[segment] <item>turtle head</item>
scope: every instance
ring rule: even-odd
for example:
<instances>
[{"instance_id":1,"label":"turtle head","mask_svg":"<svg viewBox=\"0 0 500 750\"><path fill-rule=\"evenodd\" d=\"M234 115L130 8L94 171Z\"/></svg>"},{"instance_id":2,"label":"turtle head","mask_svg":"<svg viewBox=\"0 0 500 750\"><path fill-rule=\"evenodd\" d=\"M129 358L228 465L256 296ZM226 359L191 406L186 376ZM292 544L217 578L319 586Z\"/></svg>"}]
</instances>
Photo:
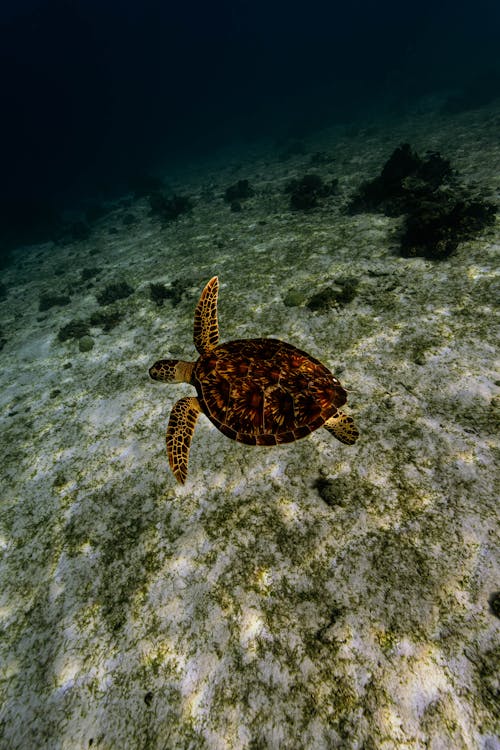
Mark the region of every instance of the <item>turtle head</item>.
<instances>
[{"instance_id":1,"label":"turtle head","mask_svg":"<svg viewBox=\"0 0 500 750\"><path fill-rule=\"evenodd\" d=\"M152 379L168 383L177 382L184 382L191 383L194 363L180 360L171 360L165 359L155 362L149 369L149 374Z\"/></svg>"}]
</instances>

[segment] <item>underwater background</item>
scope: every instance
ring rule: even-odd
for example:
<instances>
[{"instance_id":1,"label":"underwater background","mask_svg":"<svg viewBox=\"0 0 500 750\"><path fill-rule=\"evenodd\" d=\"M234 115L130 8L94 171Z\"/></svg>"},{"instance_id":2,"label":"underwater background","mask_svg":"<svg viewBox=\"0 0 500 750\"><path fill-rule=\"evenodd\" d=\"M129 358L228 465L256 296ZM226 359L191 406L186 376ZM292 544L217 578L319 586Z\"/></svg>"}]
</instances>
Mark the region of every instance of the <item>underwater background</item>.
<instances>
[{"instance_id":1,"label":"underwater background","mask_svg":"<svg viewBox=\"0 0 500 750\"><path fill-rule=\"evenodd\" d=\"M0 749L224 749L497 750L500 746L499 385L498 354L500 151L500 6L495 2L352 3L240 2L200 3L20 0L0 9L1 156L0 233ZM286 340L325 363L348 390L348 407L361 434L354 446L342 445L323 429L287 446L249 447L228 439L202 416L194 433L187 483L179 486L167 466L165 432L171 407L193 387L153 383L147 369L163 356L194 361L193 314L202 288L213 275L219 276L219 329L222 341L263 336Z\"/></svg>"}]
</instances>

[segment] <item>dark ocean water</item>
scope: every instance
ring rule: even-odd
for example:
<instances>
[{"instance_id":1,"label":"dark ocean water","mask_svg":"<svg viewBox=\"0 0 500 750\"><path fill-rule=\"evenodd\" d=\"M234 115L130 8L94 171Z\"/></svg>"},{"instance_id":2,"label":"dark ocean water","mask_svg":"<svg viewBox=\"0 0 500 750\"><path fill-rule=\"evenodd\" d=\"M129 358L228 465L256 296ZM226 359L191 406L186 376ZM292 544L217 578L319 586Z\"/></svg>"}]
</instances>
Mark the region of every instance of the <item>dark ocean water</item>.
<instances>
[{"instance_id":1,"label":"dark ocean water","mask_svg":"<svg viewBox=\"0 0 500 750\"><path fill-rule=\"evenodd\" d=\"M2 193L0 206L1 248L50 238L63 210L124 193L136 184L138 176L190 162L224 145L244 143L264 137L283 143L336 123L361 123L376 112L378 118L408 111L421 98L437 92L450 97L450 116L457 110L482 106L500 93L500 4L494 1L397 3L361 2L261 2L175 3L150 0L118 2L91 0L25 0L3 5L0 12Z\"/></svg>"}]
</instances>

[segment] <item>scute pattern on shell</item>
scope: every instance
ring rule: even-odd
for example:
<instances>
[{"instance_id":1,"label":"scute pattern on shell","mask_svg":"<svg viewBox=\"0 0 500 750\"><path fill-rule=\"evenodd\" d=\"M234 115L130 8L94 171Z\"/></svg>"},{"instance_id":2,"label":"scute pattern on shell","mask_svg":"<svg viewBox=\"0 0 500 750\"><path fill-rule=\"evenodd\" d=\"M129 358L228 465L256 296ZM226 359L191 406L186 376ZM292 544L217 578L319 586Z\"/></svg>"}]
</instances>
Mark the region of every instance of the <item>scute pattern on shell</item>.
<instances>
[{"instance_id":1,"label":"scute pattern on shell","mask_svg":"<svg viewBox=\"0 0 500 750\"><path fill-rule=\"evenodd\" d=\"M347 394L338 381L326 367L306 353L285 342L275 339L244 339L219 345L198 360L193 376L193 382L197 389L201 408L213 423L227 436L244 443L267 445L290 442L306 435L319 427L345 403Z\"/></svg>"}]
</instances>

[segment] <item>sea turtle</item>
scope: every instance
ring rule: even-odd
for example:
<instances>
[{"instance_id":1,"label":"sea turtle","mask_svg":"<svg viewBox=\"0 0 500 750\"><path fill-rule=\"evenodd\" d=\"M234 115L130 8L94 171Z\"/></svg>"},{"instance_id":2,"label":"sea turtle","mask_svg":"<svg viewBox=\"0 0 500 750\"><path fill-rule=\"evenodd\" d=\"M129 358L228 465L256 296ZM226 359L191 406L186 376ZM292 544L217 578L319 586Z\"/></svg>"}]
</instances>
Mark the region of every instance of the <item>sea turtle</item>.
<instances>
[{"instance_id":1,"label":"sea turtle","mask_svg":"<svg viewBox=\"0 0 500 750\"><path fill-rule=\"evenodd\" d=\"M191 440L199 414L203 412L225 436L246 444L268 446L292 442L323 426L343 443L353 444L359 435L352 418L338 410L346 403L347 394L337 378L319 361L290 344L271 338L242 339L219 344L217 307L218 277L213 277L204 288L195 311L194 324L194 344L200 356L196 362L177 360L158 360L148 371L153 379L168 382L187 382L197 389L197 397L186 396L175 403L171 412L166 437L168 458L173 474L182 485L186 481Z\"/></svg>"}]
</instances>

